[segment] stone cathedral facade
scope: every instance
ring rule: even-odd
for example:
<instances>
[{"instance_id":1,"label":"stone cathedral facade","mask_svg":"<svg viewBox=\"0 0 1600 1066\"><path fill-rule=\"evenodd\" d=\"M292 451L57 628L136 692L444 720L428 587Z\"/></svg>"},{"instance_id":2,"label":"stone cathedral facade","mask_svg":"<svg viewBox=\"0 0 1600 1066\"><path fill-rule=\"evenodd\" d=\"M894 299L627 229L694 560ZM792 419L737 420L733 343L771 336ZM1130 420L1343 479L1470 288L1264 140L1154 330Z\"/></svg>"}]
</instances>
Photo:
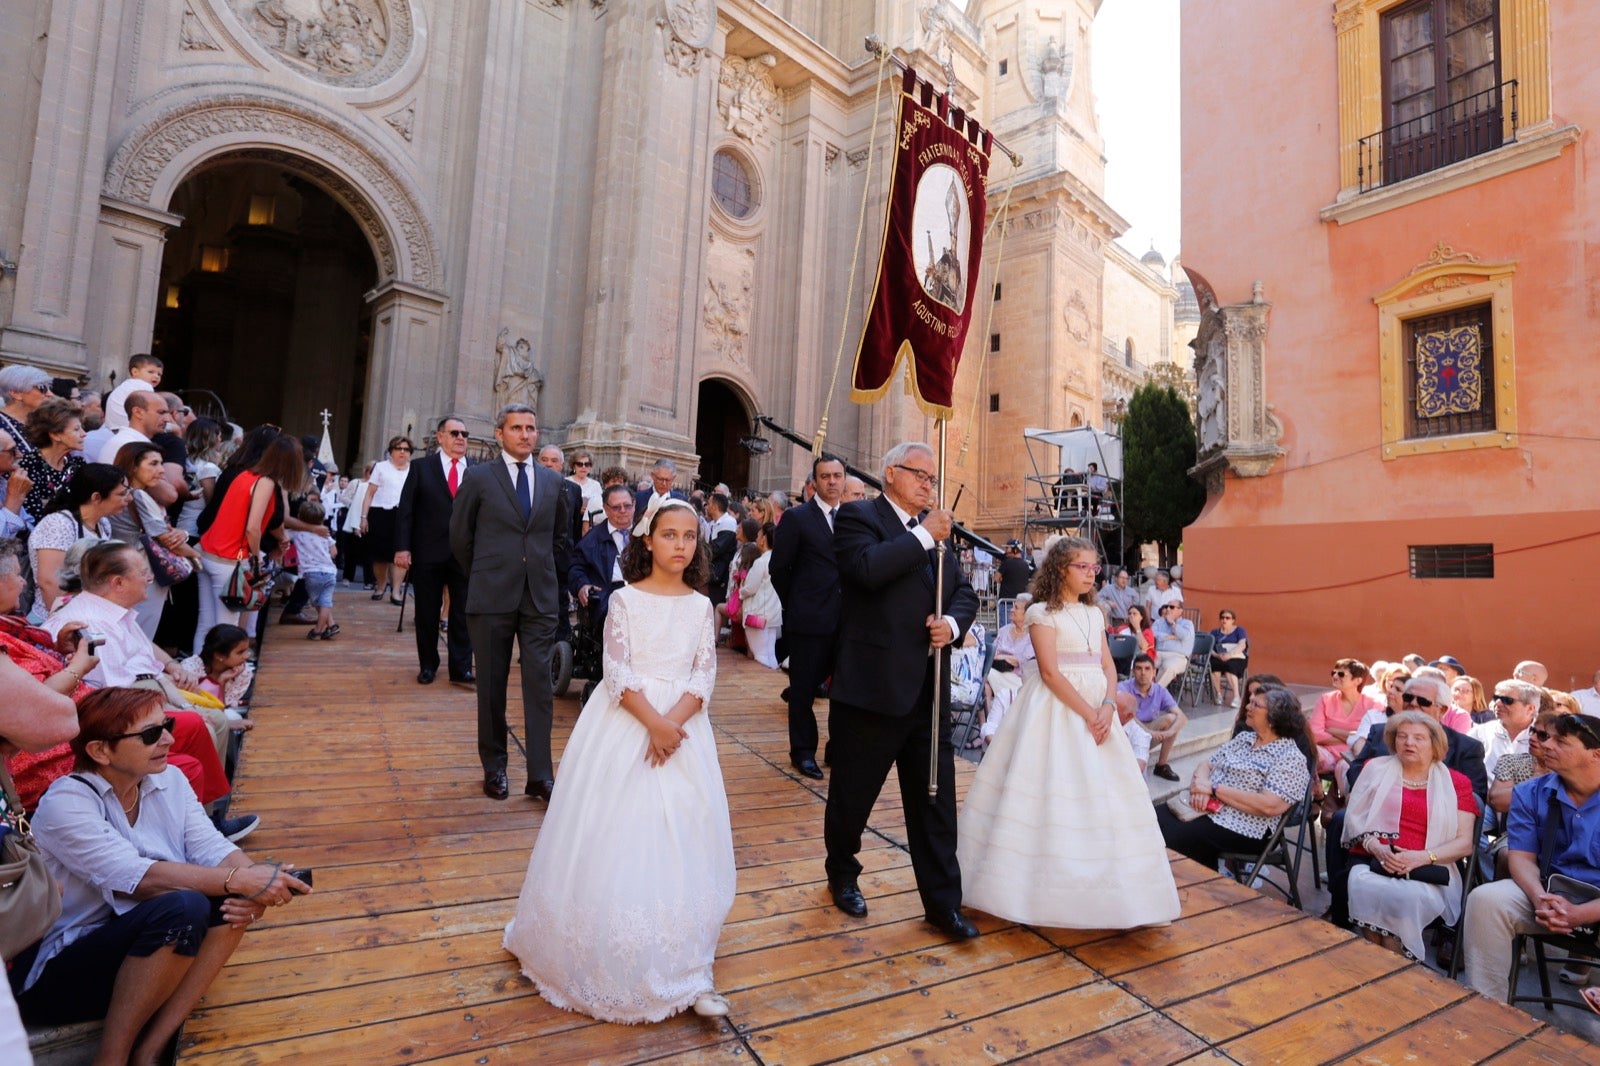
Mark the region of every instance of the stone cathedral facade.
<instances>
[{"instance_id":1,"label":"stone cathedral facade","mask_svg":"<svg viewBox=\"0 0 1600 1066\"><path fill-rule=\"evenodd\" d=\"M1103 162L1089 77L1090 30L1100 0L972 0L967 10L935 0L14 0L0 33L0 360L29 362L104 387L122 378L129 353L155 350L175 383L225 407L232 418L314 433L329 408L341 464L374 458L392 433L425 437L440 413L458 412L482 438L503 401L533 402L551 439L639 470L660 454L709 479L756 487L794 486L806 456L783 443L761 457L738 445L757 412L811 434L832 394L829 446L869 466L893 439L928 434L928 424L901 398L864 410L847 402L850 369L881 225L888 136L868 160L878 67L861 43L872 32L942 84L1024 158L1021 171L996 158L991 206L1012 186L1005 252L993 330L1003 338L986 370L962 368L965 398L1001 393L999 421L982 401L958 417L953 440L972 434L983 464L957 476L997 532L1023 459L1016 425L1096 420L1101 407L1101 282L1107 243L1127 226L1103 200ZM858 212L869 183L874 197L851 290ZM976 318L968 362L991 344ZM850 323L837 381L833 369L847 303ZM893 114L893 82L883 92L882 115Z\"/></svg>"}]
</instances>

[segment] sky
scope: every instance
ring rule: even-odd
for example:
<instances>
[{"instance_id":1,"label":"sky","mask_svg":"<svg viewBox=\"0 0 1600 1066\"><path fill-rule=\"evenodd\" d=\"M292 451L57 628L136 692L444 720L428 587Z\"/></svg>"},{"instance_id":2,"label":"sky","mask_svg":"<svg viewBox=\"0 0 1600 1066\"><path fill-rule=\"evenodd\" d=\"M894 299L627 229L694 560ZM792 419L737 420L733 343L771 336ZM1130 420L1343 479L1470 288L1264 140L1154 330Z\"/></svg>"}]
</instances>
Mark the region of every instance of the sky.
<instances>
[{"instance_id":1,"label":"sky","mask_svg":"<svg viewBox=\"0 0 1600 1066\"><path fill-rule=\"evenodd\" d=\"M1106 200L1131 226L1119 243L1138 256L1154 245L1169 262L1180 251L1180 170L1178 64L1178 0L1104 0L1092 34L1093 80L1106 156Z\"/></svg>"}]
</instances>

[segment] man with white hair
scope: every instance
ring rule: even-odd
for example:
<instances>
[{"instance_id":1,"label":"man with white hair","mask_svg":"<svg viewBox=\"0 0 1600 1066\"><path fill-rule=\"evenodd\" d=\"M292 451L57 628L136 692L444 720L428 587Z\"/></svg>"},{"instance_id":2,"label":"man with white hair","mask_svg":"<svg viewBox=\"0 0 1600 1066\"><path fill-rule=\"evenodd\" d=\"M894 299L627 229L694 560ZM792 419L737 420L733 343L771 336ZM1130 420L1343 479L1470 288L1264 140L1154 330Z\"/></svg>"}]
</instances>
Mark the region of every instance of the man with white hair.
<instances>
[{"instance_id":1,"label":"man with white hair","mask_svg":"<svg viewBox=\"0 0 1600 1066\"><path fill-rule=\"evenodd\" d=\"M1159 617L1161 609L1165 604L1175 602L1181 603L1183 596L1181 588L1172 581L1170 574L1167 570L1157 570L1153 585L1145 591L1145 603L1151 617Z\"/></svg>"},{"instance_id":2,"label":"man with white hair","mask_svg":"<svg viewBox=\"0 0 1600 1066\"><path fill-rule=\"evenodd\" d=\"M1485 764L1491 783L1495 778L1497 765L1503 755L1527 753L1529 743L1529 728L1533 723L1541 703L1539 689L1530 683L1509 679L1497 683L1490 707L1496 714L1496 720L1473 726L1469 734L1482 743L1485 749Z\"/></svg>"},{"instance_id":3,"label":"man with white hair","mask_svg":"<svg viewBox=\"0 0 1600 1066\"><path fill-rule=\"evenodd\" d=\"M866 499L867 493L865 484L859 476L847 475L844 481L843 493L840 500L841 504L858 501Z\"/></svg>"},{"instance_id":4,"label":"man with white hair","mask_svg":"<svg viewBox=\"0 0 1600 1066\"><path fill-rule=\"evenodd\" d=\"M1545 687L1549 676L1547 668L1541 663L1533 660L1525 660L1518 663L1512 673L1513 679L1540 687Z\"/></svg>"},{"instance_id":5,"label":"man with white hair","mask_svg":"<svg viewBox=\"0 0 1600 1066\"><path fill-rule=\"evenodd\" d=\"M678 499L687 501L688 497L680 490L674 487L676 476L676 465L671 459L662 458L657 460L652 468L649 481L651 488L640 488L635 498L635 513L640 520L645 516L652 500Z\"/></svg>"},{"instance_id":6,"label":"man with white hair","mask_svg":"<svg viewBox=\"0 0 1600 1066\"><path fill-rule=\"evenodd\" d=\"M1585 715L1600 717L1600 671L1596 671L1591 688L1576 690L1572 694Z\"/></svg>"}]
</instances>

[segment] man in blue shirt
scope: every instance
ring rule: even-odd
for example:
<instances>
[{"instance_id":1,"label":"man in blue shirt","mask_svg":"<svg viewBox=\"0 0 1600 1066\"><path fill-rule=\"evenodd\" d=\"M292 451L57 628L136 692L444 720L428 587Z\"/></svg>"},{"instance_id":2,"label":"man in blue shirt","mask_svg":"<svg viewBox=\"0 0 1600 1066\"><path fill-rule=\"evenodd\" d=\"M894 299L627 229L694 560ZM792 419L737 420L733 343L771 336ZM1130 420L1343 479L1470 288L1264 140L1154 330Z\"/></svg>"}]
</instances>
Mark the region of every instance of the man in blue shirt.
<instances>
[{"instance_id":1,"label":"man in blue shirt","mask_svg":"<svg viewBox=\"0 0 1600 1066\"><path fill-rule=\"evenodd\" d=\"M1161 745L1153 773L1169 781L1178 781L1180 776L1169 766L1170 753L1176 737L1187 723L1187 717L1164 686L1155 683L1156 667L1150 655L1140 654L1133 660L1130 679L1120 683L1117 689L1119 706L1132 712L1139 723L1150 735L1152 744Z\"/></svg>"},{"instance_id":2,"label":"man in blue shirt","mask_svg":"<svg viewBox=\"0 0 1600 1066\"><path fill-rule=\"evenodd\" d=\"M1159 615L1152 628L1156 641L1156 684L1166 686L1181 675L1187 667L1195 645L1195 630L1192 622L1182 616L1182 603L1181 598L1160 604Z\"/></svg>"},{"instance_id":3,"label":"man in blue shirt","mask_svg":"<svg viewBox=\"0 0 1600 1066\"><path fill-rule=\"evenodd\" d=\"M1560 874L1595 888L1600 896L1600 720L1570 713L1557 719L1549 732L1534 727L1529 743L1541 745L1545 765L1553 772L1518 785L1513 792L1508 822L1510 878L1479 886L1468 898L1466 913L1466 966L1468 983L1489 998L1507 999L1512 937L1518 933L1567 933L1579 927L1600 923L1600 898L1578 903L1547 889L1549 874Z\"/></svg>"}]
</instances>

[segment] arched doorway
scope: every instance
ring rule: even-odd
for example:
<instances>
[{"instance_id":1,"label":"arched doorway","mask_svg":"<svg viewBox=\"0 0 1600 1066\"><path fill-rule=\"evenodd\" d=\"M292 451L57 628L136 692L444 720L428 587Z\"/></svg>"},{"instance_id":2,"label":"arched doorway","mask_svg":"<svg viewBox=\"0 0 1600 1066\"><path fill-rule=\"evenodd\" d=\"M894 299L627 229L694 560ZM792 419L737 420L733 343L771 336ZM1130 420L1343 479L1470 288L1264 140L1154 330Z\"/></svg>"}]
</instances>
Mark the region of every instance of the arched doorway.
<instances>
[{"instance_id":1,"label":"arched doorway","mask_svg":"<svg viewBox=\"0 0 1600 1066\"><path fill-rule=\"evenodd\" d=\"M168 235L162 261L152 351L165 361L169 380L190 390L196 407L205 411L208 392L218 398L233 421L248 426L270 421L297 435L321 434L321 410L330 411L333 449L341 470L349 470L358 456L372 340L372 309L364 297L378 281L379 271L367 234L342 204L302 175L265 161L231 161L225 156L186 178L173 193L169 210L185 221Z\"/></svg>"},{"instance_id":2,"label":"arched doorway","mask_svg":"<svg viewBox=\"0 0 1600 1066\"><path fill-rule=\"evenodd\" d=\"M712 378L701 382L698 389L695 446L700 458L700 480L707 486L713 486L719 482L726 484L737 494L750 486L750 453L740 442L750 431L750 415L738 393L724 381Z\"/></svg>"}]
</instances>

